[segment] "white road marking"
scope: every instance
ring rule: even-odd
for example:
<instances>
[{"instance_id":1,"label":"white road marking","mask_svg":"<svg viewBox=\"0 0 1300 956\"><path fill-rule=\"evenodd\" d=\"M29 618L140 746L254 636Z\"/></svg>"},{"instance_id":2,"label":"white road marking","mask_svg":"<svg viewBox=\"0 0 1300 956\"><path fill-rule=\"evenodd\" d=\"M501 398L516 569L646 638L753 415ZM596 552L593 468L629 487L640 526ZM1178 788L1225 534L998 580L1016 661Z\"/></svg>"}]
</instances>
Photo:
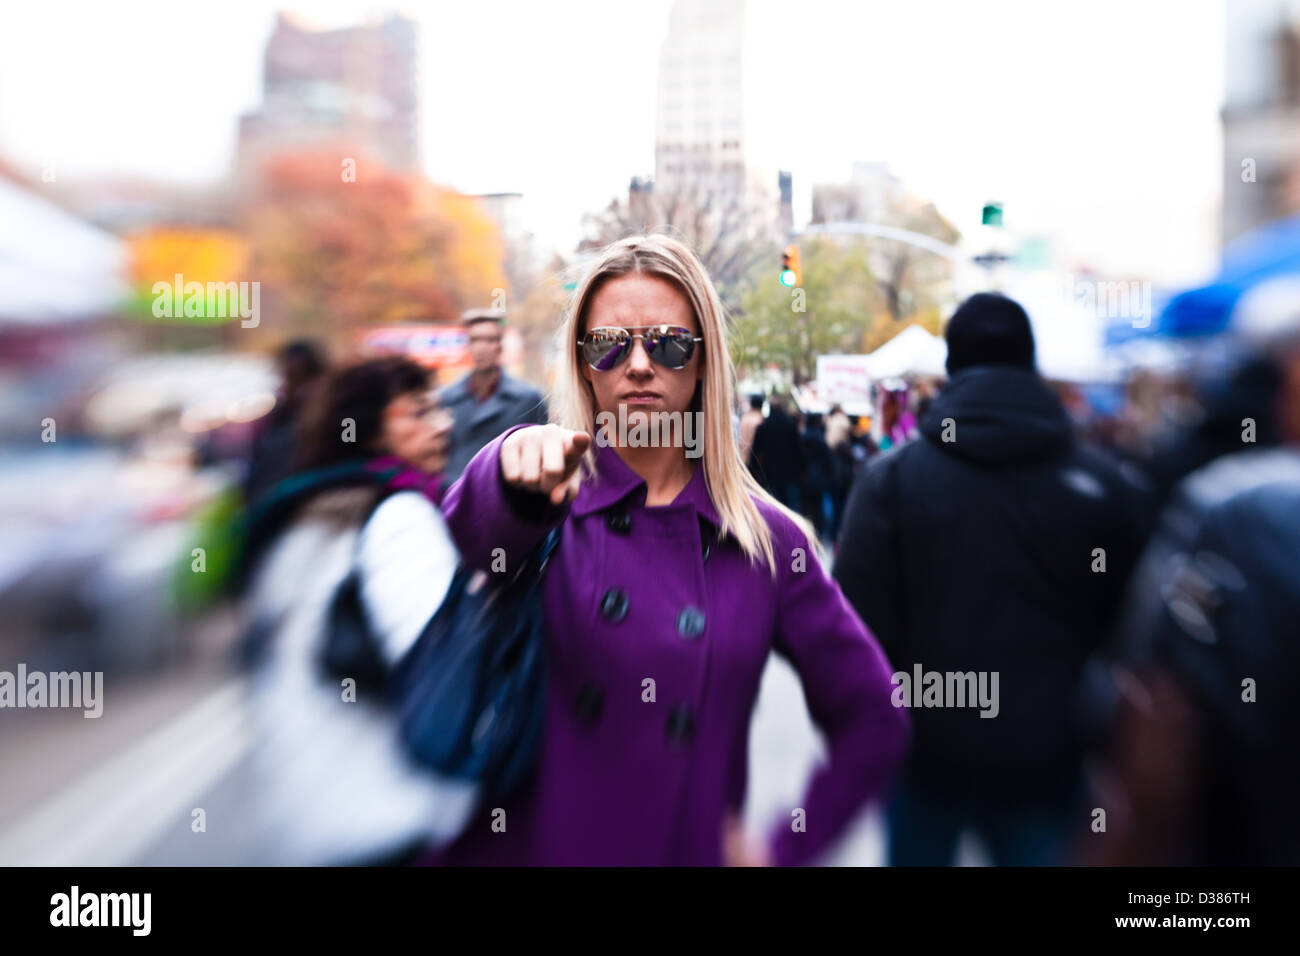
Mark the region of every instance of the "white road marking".
<instances>
[{"instance_id":1,"label":"white road marking","mask_svg":"<svg viewBox=\"0 0 1300 956\"><path fill-rule=\"evenodd\" d=\"M116 753L0 834L0 866L108 866L129 864L159 836L163 829L194 809L194 802L240 760L252 744L252 734L243 709L244 683L236 679L208 695L201 702L124 751Z\"/></svg>"}]
</instances>

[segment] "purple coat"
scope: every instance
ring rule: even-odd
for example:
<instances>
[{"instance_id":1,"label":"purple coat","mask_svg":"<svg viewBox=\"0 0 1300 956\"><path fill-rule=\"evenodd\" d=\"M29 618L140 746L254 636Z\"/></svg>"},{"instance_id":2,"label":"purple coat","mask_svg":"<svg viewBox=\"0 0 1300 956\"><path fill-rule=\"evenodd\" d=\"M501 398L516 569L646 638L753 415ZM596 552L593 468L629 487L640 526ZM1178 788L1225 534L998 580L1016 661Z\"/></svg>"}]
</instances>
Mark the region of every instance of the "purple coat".
<instances>
[{"instance_id":1,"label":"purple coat","mask_svg":"<svg viewBox=\"0 0 1300 956\"><path fill-rule=\"evenodd\" d=\"M758 504L772 531L779 572L774 582L763 564L751 565L734 541L714 541L719 519L708 494L701 466L672 505L646 508L644 481L609 447L596 447L598 482L586 481L573 502L558 509L542 496L508 489L500 475L499 456L505 437L523 425L509 429L478 452L443 500L444 516L466 562L489 570L495 549L504 548L507 562L533 548L551 527L563 520L562 538L542 583L550 682L536 780L506 811L505 832L494 832L488 815L476 820L457 842L428 860L446 864L636 865L721 865L723 814L743 808L750 720L769 651L781 652L799 673L811 715L827 739L830 763L816 771L802 802L804 828L795 828L793 814L778 821L769 840L777 864L806 864L824 849L869 799L880 794L902 758L910 727L906 712L891 705L891 669L878 645L811 552L794 522L763 503ZM806 570L792 570L796 546L806 553ZM654 702L648 698L646 679L654 680Z\"/></svg>"}]
</instances>

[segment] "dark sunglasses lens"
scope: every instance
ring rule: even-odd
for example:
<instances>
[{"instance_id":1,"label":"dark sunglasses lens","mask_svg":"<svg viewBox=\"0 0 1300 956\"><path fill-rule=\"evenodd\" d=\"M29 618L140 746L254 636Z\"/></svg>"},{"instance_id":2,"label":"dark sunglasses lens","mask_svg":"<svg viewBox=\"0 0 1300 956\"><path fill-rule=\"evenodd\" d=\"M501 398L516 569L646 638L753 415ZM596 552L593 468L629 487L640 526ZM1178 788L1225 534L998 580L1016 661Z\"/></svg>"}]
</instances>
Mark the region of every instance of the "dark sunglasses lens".
<instances>
[{"instance_id":1,"label":"dark sunglasses lens","mask_svg":"<svg viewBox=\"0 0 1300 956\"><path fill-rule=\"evenodd\" d=\"M587 335L583 343L584 357L594 369L602 371L611 369L619 364L628 353L631 340L626 334L619 332L594 332Z\"/></svg>"},{"instance_id":2,"label":"dark sunglasses lens","mask_svg":"<svg viewBox=\"0 0 1300 956\"><path fill-rule=\"evenodd\" d=\"M669 369L681 369L689 362L694 350L695 343L690 333L683 330L674 330L657 334L653 340L653 347L649 349L652 358Z\"/></svg>"}]
</instances>

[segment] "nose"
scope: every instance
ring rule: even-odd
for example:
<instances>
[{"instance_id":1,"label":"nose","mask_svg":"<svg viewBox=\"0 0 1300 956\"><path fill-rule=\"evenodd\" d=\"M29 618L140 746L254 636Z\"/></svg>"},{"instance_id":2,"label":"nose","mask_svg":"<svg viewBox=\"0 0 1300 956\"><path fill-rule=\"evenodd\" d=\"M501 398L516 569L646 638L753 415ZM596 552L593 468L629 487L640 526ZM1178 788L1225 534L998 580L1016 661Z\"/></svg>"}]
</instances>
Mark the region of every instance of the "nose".
<instances>
[{"instance_id":1,"label":"nose","mask_svg":"<svg viewBox=\"0 0 1300 956\"><path fill-rule=\"evenodd\" d=\"M628 374L638 378L653 373L651 360L644 346L644 338L636 337L632 342L630 355L626 361Z\"/></svg>"}]
</instances>

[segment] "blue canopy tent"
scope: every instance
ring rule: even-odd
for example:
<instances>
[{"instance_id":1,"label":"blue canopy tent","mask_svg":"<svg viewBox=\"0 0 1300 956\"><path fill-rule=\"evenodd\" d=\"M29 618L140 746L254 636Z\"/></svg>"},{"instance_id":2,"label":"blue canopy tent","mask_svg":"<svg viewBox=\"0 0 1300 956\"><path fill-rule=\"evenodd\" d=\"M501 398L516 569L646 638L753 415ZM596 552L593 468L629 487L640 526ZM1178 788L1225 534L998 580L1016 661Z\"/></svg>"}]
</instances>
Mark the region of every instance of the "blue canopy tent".
<instances>
[{"instance_id":1,"label":"blue canopy tent","mask_svg":"<svg viewBox=\"0 0 1300 956\"><path fill-rule=\"evenodd\" d=\"M1153 324L1153 334L1175 338L1191 338L1218 334L1229 328L1236 307L1244 294L1264 281L1287 275L1300 275L1300 216L1295 216L1255 230L1228 244L1223 251L1220 270L1211 283L1176 294L1164 308L1158 322Z\"/></svg>"}]
</instances>

